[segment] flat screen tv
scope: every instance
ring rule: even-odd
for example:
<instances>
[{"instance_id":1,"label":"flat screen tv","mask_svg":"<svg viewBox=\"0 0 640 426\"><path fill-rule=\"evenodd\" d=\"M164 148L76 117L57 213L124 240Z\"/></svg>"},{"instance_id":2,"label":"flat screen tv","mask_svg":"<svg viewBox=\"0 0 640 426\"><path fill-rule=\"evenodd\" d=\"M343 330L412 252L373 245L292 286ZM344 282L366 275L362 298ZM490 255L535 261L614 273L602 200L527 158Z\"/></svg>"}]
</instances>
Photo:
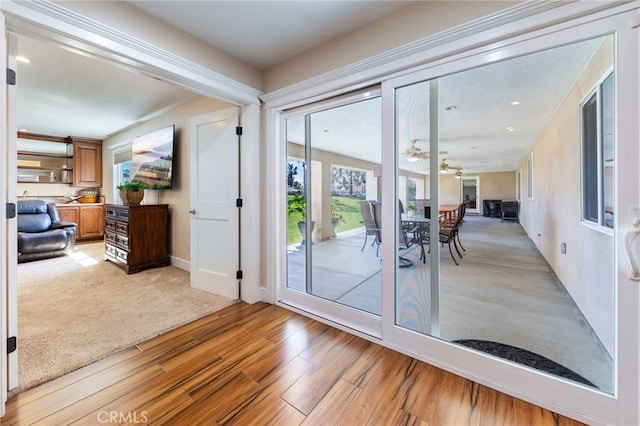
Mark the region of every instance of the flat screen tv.
<instances>
[{"instance_id":1,"label":"flat screen tv","mask_svg":"<svg viewBox=\"0 0 640 426\"><path fill-rule=\"evenodd\" d=\"M146 184L149 189L170 189L172 186L173 164L173 155L175 132L175 125L171 125L135 138L132 142L132 149L131 168L132 182L138 182Z\"/></svg>"}]
</instances>

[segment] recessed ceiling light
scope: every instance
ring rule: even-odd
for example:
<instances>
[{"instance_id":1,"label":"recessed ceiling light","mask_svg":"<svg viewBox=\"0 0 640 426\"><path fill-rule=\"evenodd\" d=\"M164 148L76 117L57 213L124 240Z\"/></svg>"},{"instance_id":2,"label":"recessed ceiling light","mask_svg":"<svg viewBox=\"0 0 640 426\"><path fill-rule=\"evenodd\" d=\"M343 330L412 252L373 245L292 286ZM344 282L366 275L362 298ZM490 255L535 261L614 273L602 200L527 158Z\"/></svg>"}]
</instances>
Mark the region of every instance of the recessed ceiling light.
<instances>
[{"instance_id":1,"label":"recessed ceiling light","mask_svg":"<svg viewBox=\"0 0 640 426\"><path fill-rule=\"evenodd\" d=\"M16 56L16 60L19 62L25 63L29 63L32 61L26 57L22 56Z\"/></svg>"},{"instance_id":2,"label":"recessed ceiling light","mask_svg":"<svg viewBox=\"0 0 640 426\"><path fill-rule=\"evenodd\" d=\"M515 100L509 103L513 106L516 106L520 105L520 101Z\"/></svg>"},{"instance_id":3,"label":"recessed ceiling light","mask_svg":"<svg viewBox=\"0 0 640 426\"><path fill-rule=\"evenodd\" d=\"M457 106L453 105L451 105L445 108L447 111L451 111L457 109Z\"/></svg>"},{"instance_id":4,"label":"recessed ceiling light","mask_svg":"<svg viewBox=\"0 0 640 426\"><path fill-rule=\"evenodd\" d=\"M506 127L505 129L510 132L514 132L515 130L516 129L510 126Z\"/></svg>"}]
</instances>

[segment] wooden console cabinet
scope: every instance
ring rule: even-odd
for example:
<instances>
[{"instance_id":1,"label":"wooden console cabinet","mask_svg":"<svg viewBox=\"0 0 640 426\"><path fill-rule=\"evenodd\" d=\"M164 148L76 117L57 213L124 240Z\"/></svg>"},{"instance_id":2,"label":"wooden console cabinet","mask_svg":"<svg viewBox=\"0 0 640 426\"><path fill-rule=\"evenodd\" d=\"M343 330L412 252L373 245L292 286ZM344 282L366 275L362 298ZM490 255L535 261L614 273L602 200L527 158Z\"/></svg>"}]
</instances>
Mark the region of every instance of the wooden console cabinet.
<instances>
[{"instance_id":1,"label":"wooden console cabinet","mask_svg":"<svg viewBox=\"0 0 640 426\"><path fill-rule=\"evenodd\" d=\"M76 238L78 241L95 239L102 239L104 236L104 204L73 204L71 205L58 205L57 207L61 221L67 221L77 223L77 229Z\"/></svg>"},{"instance_id":2,"label":"wooden console cabinet","mask_svg":"<svg viewBox=\"0 0 640 426\"><path fill-rule=\"evenodd\" d=\"M166 266L170 264L168 253L168 229L169 221L167 204L129 206L109 204L105 204L105 250L104 259L111 261L124 269L127 274L138 272L149 267Z\"/></svg>"}]
</instances>

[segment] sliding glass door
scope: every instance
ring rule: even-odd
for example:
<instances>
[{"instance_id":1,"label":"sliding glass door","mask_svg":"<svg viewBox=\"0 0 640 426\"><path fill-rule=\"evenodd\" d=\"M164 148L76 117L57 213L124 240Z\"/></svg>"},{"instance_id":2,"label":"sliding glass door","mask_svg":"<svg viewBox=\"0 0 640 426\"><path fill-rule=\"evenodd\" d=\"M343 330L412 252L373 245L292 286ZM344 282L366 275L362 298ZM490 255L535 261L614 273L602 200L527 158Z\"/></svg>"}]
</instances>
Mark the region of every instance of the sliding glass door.
<instances>
[{"instance_id":1,"label":"sliding glass door","mask_svg":"<svg viewBox=\"0 0 640 426\"><path fill-rule=\"evenodd\" d=\"M376 225L376 207L379 203L379 170L381 162L381 100L375 91L369 90L319 104L287 114L284 123L287 142L286 182L287 192L287 283L285 295L313 311L320 309L326 310L347 322L356 324L371 334L380 335L381 289L380 227Z\"/></svg>"},{"instance_id":2,"label":"sliding glass door","mask_svg":"<svg viewBox=\"0 0 640 426\"><path fill-rule=\"evenodd\" d=\"M601 222L581 220L581 197L586 200L589 190L598 201L598 188L609 189L615 166L613 125L615 110L607 84L615 79L613 35L587 40L396 88L396 140L399 157L397 178L406 173L422 173L431 183L430 212L429 227L421 223L422 215L401 214L400 240L414 241L412 270L399 263L396 278L396 325L523 365L610 394L614 392L615 326L614 213L612 196L601 196L604 208ZM517 174L533 178L534 193L517 202ZM579 113L584 98L598 103L592 122L586 123ZM579 153L586 143L593 145L590 155L588 163ZM593 140L584 141L580 126L592 128ZM408 161L418 147L424 154L416 161ZM535 169L528 173L530 153L535 159ZM487 201L483 210L476 200ZM585 184L587 178L595 183Z\"/></svg>"},{"instance_id":3,"label":"sliding glass door","mask_svg":"<svg viewBox=\"0 0 640 426\"><path fill-rule=\"evenodd\" d=\"M636 69L617 52L634 50L637 39L611 30L618 22L599 22L596 28L578 27L536 39L475 51L383 80L380 89L367 97L364 91L283 113L287 147L287 190L288 222L287 281L278 300L369 336L430 363L544 405L615 423L621 384L620 368L638 364L625 351L632 353L636 323L620 322L621 309L633 318L638 289L628 278L624 239L637 212L637 130L634 126L638 103L622 90L637 77L619 64ZM340 216L337 229L329 228L331 219Z\"/></svg>"}]
</instances>

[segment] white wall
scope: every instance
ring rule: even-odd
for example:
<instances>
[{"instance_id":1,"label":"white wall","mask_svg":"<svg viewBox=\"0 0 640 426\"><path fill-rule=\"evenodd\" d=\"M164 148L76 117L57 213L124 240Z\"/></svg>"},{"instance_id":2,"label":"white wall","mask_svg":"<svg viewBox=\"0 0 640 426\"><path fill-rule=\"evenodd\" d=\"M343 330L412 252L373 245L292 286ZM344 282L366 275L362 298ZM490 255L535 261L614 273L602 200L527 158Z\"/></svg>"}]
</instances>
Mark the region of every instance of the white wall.
<instances>
[{"instance_id":1,"label":"white wall","mask_svg":"<svg viewBox=\"0 0 640 426\"><path fill-rule=\"evenodd\" d=\"M199 97L195 100L182 105L164 114L119 134L110 137L103 142L103 184L102 193L106 198L106 202L120 204L119 196L113 193L113 145L130 144L133 138L172 124L176 124L176 142L174 148L174 167L173 186L171 190L154 191L146 190L144 203L158 203L170 205L170 230L169 251L171 256L186 261L190 261L190 216L188 212L190 208L190 140L191 136L190 125L191 117L231 107L222 102L203 97Z\"/></svg>"},{"instance_id":2,"label":"white wall","mask_svg":"<svg viewBox=\"0 0 640 426\"><path fill-rule=\"evenodd\" d=\"M613 55L613 41L612 39L598 51L560 107L532 149L534 161L533 172L533 199L527 198L527 161L525 157L520 167L523 179L522 185L521 224L566 288L610 354L614 351L614 261L613 236L582 223L581 219L580 132L579 103L611 66ZM567 253L561 254L560 243L566 243Z\"/></svg>"}]
</instances>

